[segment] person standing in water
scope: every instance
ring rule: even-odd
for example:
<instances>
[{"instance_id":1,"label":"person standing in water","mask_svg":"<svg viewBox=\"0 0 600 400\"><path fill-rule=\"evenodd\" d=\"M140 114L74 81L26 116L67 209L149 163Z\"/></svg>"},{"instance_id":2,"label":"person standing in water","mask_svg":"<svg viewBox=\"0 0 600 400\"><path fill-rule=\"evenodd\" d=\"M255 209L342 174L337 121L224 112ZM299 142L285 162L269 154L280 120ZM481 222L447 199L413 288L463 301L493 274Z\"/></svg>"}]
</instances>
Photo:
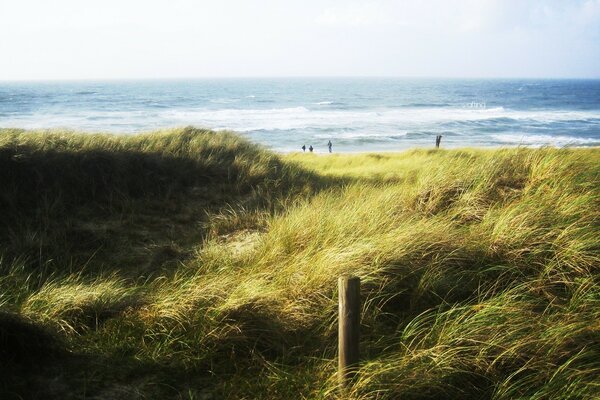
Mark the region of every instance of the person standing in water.
<instances>
[{"instance_id":1,"label":"person standing in water","mask_svg":"<svg viewBox=\"0 0 600 400\"><path fill-rule=\"evenodd\" d=\"M309 150L312 154L313 150L313 146L311 144L309 147Z\"/></svg>"},{"instance_id":2,"label":"person standing in water","mask_svg":"<svg viewBox=\"0 0 600 400\"><path fill-rule=\"evenodd\" d=\"M329 150L329 153L332 153L332 144L331 140L329 140L327 145Z\"/></svg>"},{"instance_id":3,"label":"person standing in water","mask_svg":"<svg viewBox=\"0 0 600 400\"><path fill-rule=\"evenodd\" d=\"M301 147L303 151L304 153L306 149L306 146L304 145Z\"/></svg>"}]
</instances>

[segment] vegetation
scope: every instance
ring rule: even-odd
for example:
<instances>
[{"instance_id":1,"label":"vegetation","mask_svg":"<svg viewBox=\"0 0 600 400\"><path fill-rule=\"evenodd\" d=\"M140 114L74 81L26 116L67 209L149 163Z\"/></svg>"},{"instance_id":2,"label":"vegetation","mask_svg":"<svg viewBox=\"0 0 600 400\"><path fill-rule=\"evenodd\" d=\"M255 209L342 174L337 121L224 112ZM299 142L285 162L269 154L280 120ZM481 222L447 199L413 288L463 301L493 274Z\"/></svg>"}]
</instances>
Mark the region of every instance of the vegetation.
<instances>
[{"instance_id":1,"label":"vegetation","mask_svg":"<svg viewBox=\"0 0 600 400\"><path fill-rule=\"evenodd\" d=\"M318 156L311 154L276 155L232 134L188 128L135 136L86 135L68 132L29 132L8 129L0 132L0 369L0 398L297 399L336 398L336 279L343 273L362 277L363 314L361 344L364 362L348 397L360 399L590 399L600 397L600 152L596 149L411 150L404 153Z\"/></svg>"}]
</instances>

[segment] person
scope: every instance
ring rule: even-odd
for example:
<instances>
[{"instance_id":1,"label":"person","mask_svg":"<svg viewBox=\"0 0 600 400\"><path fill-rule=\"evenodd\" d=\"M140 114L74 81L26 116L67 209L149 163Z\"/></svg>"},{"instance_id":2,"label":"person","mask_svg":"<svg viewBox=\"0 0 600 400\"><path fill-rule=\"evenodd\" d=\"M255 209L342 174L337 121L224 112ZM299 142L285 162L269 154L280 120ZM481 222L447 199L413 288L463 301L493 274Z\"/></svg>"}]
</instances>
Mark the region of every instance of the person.
<instances>
[{"instance_id":1,"label":"person","mask_svg":"<svg viewBox=\"0 0 600 400\"><path fill-rule=\"evenodd\" d=\"M304 145L301 147L303 151L304 153L306 149L306 146Z\"/></svg>"},{"instance_id":2,"label":"person","mask_svg":"<svg viewBox=\"0 0 600 400\"><path fill-rule=\"evenodd\" d=\"M309 147L309 150L312 154L313 150L313 146L311 144Z\"/></svg>"},{"instance_id":3,"label":"person","mask_svg":"<svg viewBox=\"0 0 600 400\"><path fill-rule=\"evenodd\" d=\"M437 135L436 138L436 148L439 148L441 142L442 136L443 135Z\"/></svg>"},{"instance_id":4,"label":"person","mask_svg":"<svg viewBox=\"0 0 600 400\"><path fill-rule=\"evenodd\" d=\"M332 153L332 142L329 140L327 145L329 149L329 153Z\"/></svg>"}]
</instances>

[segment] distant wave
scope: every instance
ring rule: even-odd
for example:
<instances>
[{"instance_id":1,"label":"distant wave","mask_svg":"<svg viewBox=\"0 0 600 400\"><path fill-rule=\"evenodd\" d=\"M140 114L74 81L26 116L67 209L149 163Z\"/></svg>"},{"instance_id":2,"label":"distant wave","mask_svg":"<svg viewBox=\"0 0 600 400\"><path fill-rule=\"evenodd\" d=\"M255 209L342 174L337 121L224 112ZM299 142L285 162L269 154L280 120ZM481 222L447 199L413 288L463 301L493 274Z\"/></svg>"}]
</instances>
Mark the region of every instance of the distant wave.
<instances>
[{"instance_id":1,"label":"distant wave","mask_svg":"<svg viewBox=\"0 0 600 400\"><path fill-rule=\"evenodd\" d=\"M404 108L373 110L310 110L305 107L295 107L260 109L225 109L213 110L201 109L166 111L162 116L183 123L199 123L222 129L233 129L242 131L263 130L282 130L289 129L375 126L379 125L403 127L413 127L450 122L471 123L477 124L482 122L497 123L509 123L523 121L543 123L585 121L600 124L600 111L519 111L507 110L502 107L479 109L457 108Z\"/></svg>"},{"instance_id":2,"label":"distant wave","mask_svg":"<svg viewBox=\"0 0 600 400\"><path fill-rule=\"evenodd\" d=\"M322 139L328 139L334 137L337 139L364 140L372 140L383 141L391 139L398 139L406 137L408 135L408 131L397 130L392 134L388 131L370 131L360 130L358 131L336 132L335 134L331 134L319 133L314 135L314 137Z\"/></svg>"},{"instance_id":3,"label":"distant wave","mask_svg":"<svg viewBox=\"0 0 600 400\"><path fill-rule=\"evenodd\" d=\"M144 104L149 107L156 108L169 108L169 105L159 103L153 100L146 100L148 101L144 101Z\"/></svg>"},{"instance_id":4,"label":"distant wave","mask_svg":"<svg viewBox=\"0 0 600 400\"><path fill-rule=\"evenodd\" d=\"M215 99L211 99L210 101L211 103L220 104L226 104L235 103L240 101L240 99L234 98L219 98Z\"/></svg>"},{"instance_id":5,"label":"distant wave","mask_svg":"<svg viewBox=\"0 0 600 400\"><path fill-rule=\"evenodd\" d=\"M452 105L448 103L410 103L403 106L406 107L448 107Z\"/></svg>"},{"instance_id":6,"label":"distant wave","mask_svg":"<svg viewBox=\"0 0 600 400\"><path fill-rule=\"evenodd\" d=\"M564 146L583 146L600 145L600 139L588 138L581 138L568 136L536 135L514 134L501 134L497 135L491 135L492 138L502 143L514 145L519 145L542 146L547 145L563 147Z\"/></svg>"},{"instance_id":7,"label":"distant wave","mask_svg":"<svg viewBox=\"0 0 600 400\"><path fill-rule=\"evenodd\" d=\"M342 106L347 106L347 103L336 101L320 101L312 104L319 105L337 106L344 107Z\"/></svg>"},{"instance_id":8,"label":"distant wave","mask_svg":"<svg viewBox=\"0 0 600 400\"><path fill-rule=\"evenodd\" d=\"M369 109L365 110L325 109L309 109L305 107L261 108L246 109L224 108L214 110L207 108L195 108L181 109L163 108L157 104L144 109L129 111L79 111L65 110L60 114L54 111L25 113L0 119L0 126L28 128L66 126L74 128L91 128L95 130L114 130L123 131L124 121L130 123L129 131L141 126L159 127L164 126L197 125L215 129L228 129L242 132L308 130L316 132L329 132L342 136L357 131L394 135L399 131L423 131L434 132L445 130L461 132L466 129L492 133L501 133L509 128L513 131L525 128L532 130L559 131L584 126L592 130L600 131L600 111L570 111L550 110L536 111L510 110L500 107L482 109L422 107ZM94 120L103 123L91 125Z\"/></svg>"}]
</instances>

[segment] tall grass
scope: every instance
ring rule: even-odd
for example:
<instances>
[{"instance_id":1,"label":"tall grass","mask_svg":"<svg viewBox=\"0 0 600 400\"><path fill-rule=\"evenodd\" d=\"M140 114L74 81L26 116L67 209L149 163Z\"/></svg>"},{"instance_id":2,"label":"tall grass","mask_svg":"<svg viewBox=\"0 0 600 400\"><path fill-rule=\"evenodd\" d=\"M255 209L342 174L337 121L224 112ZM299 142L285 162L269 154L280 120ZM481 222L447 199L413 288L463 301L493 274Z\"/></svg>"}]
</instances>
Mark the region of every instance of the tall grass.
<instances>
[{"instance_id":1,"label":"tall grass","mask_svg":"<svg viewBox=\"0 0 600 400\"><path fill-rule=\"evenodd\" d=\"M27 132L22 130L2 130L0 134L0 214L0 246L5 254L15 256L26 255L39 268L46 266L48 260L58 260L62 265L58 268L63 271L66 263L120 263L119 273L129 267L134 275L152 270L166 258L175 258L190 241L201 242L209 230L227 232L227 224L219 221L218 216L232 210L250 227L262 222L252 217L257 210L276 211L293 196L314 191L318 184L327 184L317 177L281 162L277 156L230 133L215 134L210 131L191 128L184 129L132 136L122 136L54 131Z\"/></svg>"},{"instance_id":2,"label":"tall grass","mask_svg":"<svg viewBox=\"0 0 600 400\"><path fill-rule=\"evenodd\" d=\"M62 384L48 397L87 396L110 398L117 390L150 398L336 398L336 278L341 274L356 274L362 278L363 313L361 346L364 360L350 396L363 399L427 399L452 398L497 399L594 398L600 396L599 199L600 153L595 149L412 150L405 153L321 156L302 154L276 156L231 134L186 129L124 138L60 133L1 132L0 162L15 172L28 159L23 171L44 173L55 162L65 172L45 175L35 185L14 175L1 183L12 188L1 198L14 217L3 224L0 236L13 239L3 246L0 283L0 308L48 331L71 353L60 358L61 375L42 369L27 387L4 383L4 390L32 394L45 380L58 379ZM113 218L127 222L109 227L116 236L128 240L111 242L111 253L90 245L67 249L67 257L51 260L59 243L69 243L68 228L86 221L91 230ZM167 220L181 217L167 242L160 238ZM127 246L133 245L149 254L131 257ZM105 154L111 167L103 168L94 154ZM49 245L47 250L36 239L39 233ZM49 188L50 198L37 191L39 187ZM32 197L25 202L15 201L26 193ZM96 192L84 186L92 178ZM82 364L91 373L81 375Z\"/></svg>"}]
</instances>

